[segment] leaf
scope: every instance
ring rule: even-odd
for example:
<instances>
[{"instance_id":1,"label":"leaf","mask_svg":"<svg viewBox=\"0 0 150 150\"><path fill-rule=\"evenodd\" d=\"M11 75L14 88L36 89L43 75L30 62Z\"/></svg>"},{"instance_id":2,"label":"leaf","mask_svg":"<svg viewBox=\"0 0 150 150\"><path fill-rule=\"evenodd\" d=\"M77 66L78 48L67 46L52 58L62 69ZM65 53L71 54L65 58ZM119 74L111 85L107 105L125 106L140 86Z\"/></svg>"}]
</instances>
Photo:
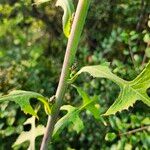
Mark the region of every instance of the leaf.
<instances>
[{"instance_id":1,"label":"leaf","mask_svg":"<svg viewBox=\"0 0 150 150\"><path fill-rule=\"evenodd\" d=\"M51 1L52 0L34 0L35 3L33 4L39 5L43 3Z\"/></svg>"},{"instance_id":2,"label":"leaf","mask_svg":"<svg viewBox=\"0 0 150 150\"><path fill-rule=\"evenodd\" d=\"M37 117L36 111L34 111L34 110L30 104L30 99L33 98L35 98L43 103L45 108L48 112L49 113L51 112L50 109L47 99L40 94L34 92L26 91L18 90L16 90L11 92L7 95L3 96L0 97L0 102L9 101L13 101L17 103L21 108L24 112L24 113L28 113ZM33 100L35 99L31 99Z\"/></svg>"},{"instance_id":3,"label":"leaf","mask_svg":"<svg viewBox=\"0 0 150 150\"><path fill-rule=\"evenodd\" d=\"M140 122L140 126L141 124L144 125L150 125L150 117L146 117Z\"/></svg>"},{"instance_id":4,"label":"leaf","mask_svg":"<svg viewBox=\"0 0 150 150\"><path fill-rule=\"evenodd\" d=\"M100 118L100 114L99 105L95 102L97 102L97 97L95 96L91 98L90 98L86 92L80 88L74 85L72 86L75 87L77 90L80 96L82 97L83 101L82 107L85 108L91 112L96 119Z\"/></svg>"},{"instance_id":5,"label":"leaf","mask_svg":"<svg viewBox=\"0 0 150 150\"><path fill-rule=\"evenodd\" d=\"M132 81L126 81L122 79L116 75L112 73L110 69L106 65L88 66L82 68L71 80L73 80L78 77L77 76L83 72L87 72L88 73L94 77L102 78L106 78L111 80L117 84L120 88L120 93L117 99L104 115L109 115L114 114L119 111L121 111L125 109L127 109L131 106L138 100L140 100L149 106L150 106L150 98L147 93L147 90L150 86L150 62L149 62L144 70Z\"/></svg>"},{"instance_id":6,"label":"leaf","mask_svg":"<svg viewBox=\"0 0 150 150\"><path fill-rule=\"evenodd\" d=\"M69 105L65 105L61 107L61 110L67 110L68 112L66 115L59 120L58 121L55 125L54 132L53 131L53 136L54 136L60 133L67 125L72 124L73 126L73 128L78 134L84 127L83 123L79 116L80 110L77 108Z\"/></svg>"},{"instance_id":7,"label":"leaf","mask_svg":"<svg viewBox=\"0 0 150 150\"><path fill-rule=\"evenodd\" d=\"M19 136L15 142L12 146L13 147L17 146L27 141L30 143L29 146L29 148L27 149L34 150L35 148L35 141L36 137L37 137L44 134L45 128L43 125L38 125L36 128L35 123L35 119L36 119L33 115L31 118L27 119L25 123L23 124L26 125L31 124L31 128L30 131L23 131Z\"/></svg>"},{"instance_id":8,"label":"leaf","mask_svg":"<svg viewBox=\"0 0 150 150\"><path fill-rule=\"evenodd\" d=\"M117 136L115 133L112 133L110 132L106 134L105 139L106 141L110 141L110 142L114 140Z\"/></svg>"},{"instance_id":9,"label":"leaf","mask_svg":"<svg viewBox=\"0 0 150 150\"><path fill-rule=\"evenodd\" d=\"M70 34L72 23L74 11L74 6L72 0L57 0L56 5L57 6L63 7L62 8L64 11L64 13L62 21L63 27L63 31L66 37L68 38Z\"/></svg>"},{"instance_id":10,"label":"leaf","mask_svg":"<svg viewBox=\"0 0 150 150\"><path fill-rule=\"evenodd\" d=\"M94 116L96 119L100 118L100 114L99 107L98 107L94 104L96 104L97 97L95 97L95 96L91 98L89 97L88 96L82 89L74 85L72 86L76 88L78 92L81 96L83 100L83 101L82 105L78 107L74 107L69 105L65 105L61 107L61 110L66 110L68 111L67 114L60 119L58 121L55 126L53 134L53 136L57 135L67 126L71 124L73 125L73 128L78 134L84 127L83 123L79 116L82 111L86 109L90 111Z\"/></svg>"}]
</instances>

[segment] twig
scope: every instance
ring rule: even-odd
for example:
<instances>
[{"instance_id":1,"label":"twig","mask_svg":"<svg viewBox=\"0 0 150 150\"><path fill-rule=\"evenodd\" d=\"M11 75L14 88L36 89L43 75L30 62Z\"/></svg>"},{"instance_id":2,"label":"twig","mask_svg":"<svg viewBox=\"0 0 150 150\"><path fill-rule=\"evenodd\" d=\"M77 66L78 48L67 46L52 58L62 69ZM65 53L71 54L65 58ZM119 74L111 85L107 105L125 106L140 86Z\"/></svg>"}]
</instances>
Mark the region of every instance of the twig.
<instances>
[{"instance_id":1,"label":"twig","mask_svg":"<svg viewBox=\"0 0 150 150\"><path fill-rule=\"evenodd\" d=\"M150 125L148 126L144 126L140 128L135 129L124 133L120 133L119 136L128 135L138 132L144 130L148 130L149 127L150 129Z\"/></svg>"}]
</instances>

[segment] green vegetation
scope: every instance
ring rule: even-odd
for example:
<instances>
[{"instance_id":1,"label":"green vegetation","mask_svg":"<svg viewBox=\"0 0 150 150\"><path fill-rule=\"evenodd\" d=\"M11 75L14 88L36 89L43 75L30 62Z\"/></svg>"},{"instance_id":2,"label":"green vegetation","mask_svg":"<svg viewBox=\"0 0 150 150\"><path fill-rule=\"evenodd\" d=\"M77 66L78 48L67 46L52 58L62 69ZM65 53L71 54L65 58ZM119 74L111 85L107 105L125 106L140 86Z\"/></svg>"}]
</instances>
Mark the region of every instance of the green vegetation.
<instances>
[{"instance_id":1,"label":"green vegetation","mask_svg":"<svg viewBox=\"0 0 150 150\"><path fill-rule=\"evenodd\" d=\"M43 134L48 135L49 139L52 143L47 147L44 140L44 145L43 149L88 149L92 150L101 149L107 150L111 149L122 150L148 150L150 147L150 107L150 64L149 60L150 56L150 5L149 0L121 1L89 0L79 1L65 0L50 1L48 0L19 0L1 0L0 5L0 103L0 150L11 149L40 149ZM59 78L67 44L67 49L68 57L63 66L62 78L59 81ZM48 115L52 122L49 129L45 129ZM83 9L78 9L78 15L74 15L77 7ZM55 4L64 8L55 7ZM61 109L57 117L59 108ZM55 124L54 132L52 129ZM87 10L88 14L86 19ZM52 97L49 101L49 97ZM28 114L24 114L23 111ZM82 30L84 24L84 29ZM82 36L80 37L82 31Z\"/></svg>"}]
</instances>

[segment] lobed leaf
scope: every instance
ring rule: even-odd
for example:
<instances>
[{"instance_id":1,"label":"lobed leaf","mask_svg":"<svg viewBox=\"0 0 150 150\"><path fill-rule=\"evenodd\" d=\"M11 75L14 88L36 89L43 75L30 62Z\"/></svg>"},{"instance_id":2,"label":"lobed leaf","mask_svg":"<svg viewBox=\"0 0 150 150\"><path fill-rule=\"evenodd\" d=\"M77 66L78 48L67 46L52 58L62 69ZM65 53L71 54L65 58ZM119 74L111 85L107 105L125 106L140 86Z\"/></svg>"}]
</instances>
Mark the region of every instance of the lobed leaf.
<instances>
[{"instance_id":1,"label":"lobed leaf","mask_svg":"<svg viewBox=\"0 0 150 150\"><path fill-rule=\"evenodd\" d=\"M62 8L64 11L64 13L62 21L63 27L63 31L66 37L68 38L70 34L72 24L74 11L74 6L72 0L57 0L56 5L57 6L63 7Z\"/></svg>"},{"instance_id":2,"label":"lobed leaf","mask_svg":"<svg viewBox=\"0 0 150 150\"><path fill-rule=\"evenodd\" d=\"M125 109L127 109L131 106L138 100L140 100L149 106L150 106L150 98L147 93L148 88L150 88L150 62L149 62L143 71L132 81L127 81L122 79L116 75L112 73L110 69L106 65L88 66L82 68L72 79L74 81L75 78L80 74L84 72L86 72L93 76L93 77L102 78L106 78L111 80L117 84L120 88L120 93L118 97L114 103L113 104L107 111L104 115L109 115L114 114L119 111L121 111Z\"/></svg>"},{"instance_id":3,"label":"lobed leaf","mask_svg":"<svg viewBox=\"0 0 150 150\"><path fill-rule=\"evenodd\" d=\"M96 96L92 97L92 98L88 96L88 95L85 91L80 88L76 86L74 86L77 90L79 94L82 98L83 99L83 103L81 107L82 108L90 111L96 119L100 118L100 114L99 105L97 103L97 97Z\"/></svg>"},{"instance_id":4,"label":"lobed leaf","mask_svg":"<svg viewBox=\"0 0 150 150\"><path fill-rule=\"evenodd\" d=\"M31 99L34 100L36 99L42 102L44 105L44 106L48 113L50 113L50 109L47 99L40 94L34 92L26 91L18 90L16 90L11 92L7 95L1 96L0 98L0 102L9 101L13 101L17 103L21 108L24 112L24 113L28 113L32 115L37 117L37 113L36 112L32 107L30 104L30 101ZM35 99L33 99L34 97Z\"/></svg>"},{"instance_id":5,"label":"lobed leaf","mask_svg":"<svg viewBox=\"0 0 150 150\"><path fill-rule=\"evenodd\" d=\"M67 125L71 124L73 125L73 129L79 133L84 127L83 123L79 116L80 110L77 108L69 105L65 105L61 107L61 110L67 110L68 112L66 115L59 120L58 121L55 125L54 132L53 131L53 136L58 135Z\"/></svg>"},{"instance_id":6,"label":"lobed leaf","mask_svg":"<svg viewBox=\"0 0 150 150\"><path fill-rule=\"evenodd\" d=\"M72 86L75 87L82 98L83 100L83 102L80 107L74 107L69 105L65 105L61 107L61 110L67 110L67 114L60 119L58 121L55 126L53 134L53 136L57 135L67 126L71 124L74 130L78 133L84 128L83 122L82 121L79 116L81 112L81 111L85 110L85 109L90 111L96 119L99 118L100 118L100 113L99 108L95 105L96 103L97 98L95 97L90 98L86 93L85 91L84 91L80 88L74 85Z\"/></svg>"},{"instance_id":7,"label":"lobed leaf","mask_svg":"<svg viewBox=\"0 0 150 150\"><path fill-rule=\"evenodd\" d=\"M35 123L36 118L33 116L31 118L27 119L25 123L23 124L26 125L31 124L31 128L30 131L26 131L26 132L24 131L22 132L12 146L13 147L17 146L27 141L29 142L29 148L27 149L34 150L35 148L35 141L36 137L37 137L44 134L45 128L43 125L38 125L36 128Z\"/></svg>"}]
</instances>

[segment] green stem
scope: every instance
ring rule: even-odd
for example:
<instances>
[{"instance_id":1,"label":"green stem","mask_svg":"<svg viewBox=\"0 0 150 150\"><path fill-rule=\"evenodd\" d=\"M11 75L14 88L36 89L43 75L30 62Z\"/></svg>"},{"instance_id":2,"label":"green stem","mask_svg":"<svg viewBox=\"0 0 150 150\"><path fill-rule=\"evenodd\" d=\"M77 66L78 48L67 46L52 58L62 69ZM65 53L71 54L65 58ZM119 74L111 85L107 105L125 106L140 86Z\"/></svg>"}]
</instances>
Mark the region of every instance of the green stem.
<instances>
[{"instance_id":1,"label":"green stem","mask_svg":"<svg viewBox=\"0 0 150 150\"><path fill-rule=\"evenodd\" d=\"M48 148L48 143L52 142L51 141L54 128L60 109L61 106L63 101L64 95L68 85L67 81L69 77L70 72L70 68L74 60L80 38L83 28L87 14L89 6L91 0L79 0L78 3L77 8L74 19L70 35L68 41L66 52L63 65L61 74L58 87L56 93L56 102L54 106L52 111L52 115L49 116L48 119L46 130L44 135L40 150L47 150Z\"/></svg>"}]
</instances>

